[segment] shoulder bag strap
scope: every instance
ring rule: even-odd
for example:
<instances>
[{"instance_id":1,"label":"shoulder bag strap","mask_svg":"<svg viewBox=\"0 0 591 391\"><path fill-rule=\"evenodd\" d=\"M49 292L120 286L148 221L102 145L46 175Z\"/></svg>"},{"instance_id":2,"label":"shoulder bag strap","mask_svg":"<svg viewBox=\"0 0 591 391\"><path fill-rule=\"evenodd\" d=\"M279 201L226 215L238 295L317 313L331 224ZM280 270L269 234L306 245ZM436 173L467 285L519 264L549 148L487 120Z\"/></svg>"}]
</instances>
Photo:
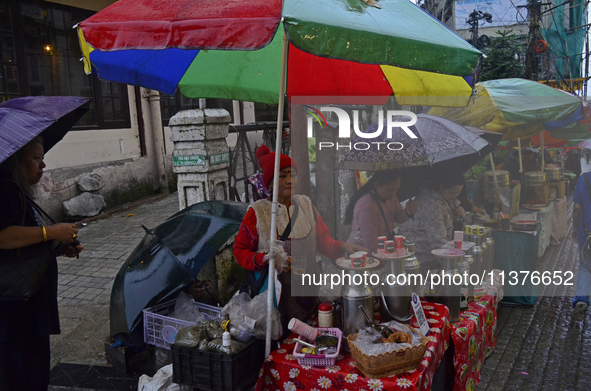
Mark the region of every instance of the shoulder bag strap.
<instances>
[{"instance_id":1,"label":"shoulder bag strap","mask_svg":"<svg viewBox=\"0 0 591 391\"><path fill-rule=\"evenodd\" d=\"M387 232L387 236L388 240L392 240L394 239L393 230L390 230L390 228L384 212L381 206L381 202L377 199L376 195L371 192L370 193L371 197L378 207L384 220L386 226Z\"/></svg>"},{"instance_id":2,"label":"shoulder bag strap","mask_svg":"<svg viewBox=\"0 0 591 391\"><path fill-rule=\"evenodd\" d=\"M55 224L57 222L46 212L29 196L25 194L25 196L27 199L33 206L36 210L40 212L48 218L51 223Z\"/></svg>"},{"instance_id":3,"label":"shoulder bag strap","mask_svg":"<svg viewBox=\"0 0 591 391\"><path fill-rule=\"evenodd\" d=\"M298 214L299 210L299 206L295 200L293 200L294 206L294 211L292 216L291 216L288 224L281 236L279 240L283 241L287 240L291 232L292 228L292 220L294 225L295 224Z\"/></svg>"}]
</instances>

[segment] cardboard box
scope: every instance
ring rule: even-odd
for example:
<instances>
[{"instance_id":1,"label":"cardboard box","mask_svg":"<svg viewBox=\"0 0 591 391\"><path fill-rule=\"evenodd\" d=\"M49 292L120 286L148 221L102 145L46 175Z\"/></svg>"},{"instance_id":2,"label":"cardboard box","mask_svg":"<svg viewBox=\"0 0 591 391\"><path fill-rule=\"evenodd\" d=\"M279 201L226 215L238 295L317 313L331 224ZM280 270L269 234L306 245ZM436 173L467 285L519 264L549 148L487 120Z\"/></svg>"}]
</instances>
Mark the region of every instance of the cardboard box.
<instances>
[{"instance_id":1,"label":"cardboard box","mask_svg":"<svg viewBox=\"0 0 591 391\"><path fill-rule=\"evenodd\" d=\"M107 363L112 365L114 368L123 373L134 374L145 374L154 375L154 346L146 345L146 349L138 353L132 346L120 346L111 348L115 340L111 337L106 337L104 342L105 354Z\"/></svg>"},{"instance_id":2,"label":"cardboard box","mask_svg":"<svg viewBox=\"0 0 591 391\"><path fill-rule=\"evenodd\" d=\"M566 194L567 182L568 181L558 181L554 182L550 182L549 185L549 198L552 199L560 199L564 198Z\"/></svg>"}]
</instances>

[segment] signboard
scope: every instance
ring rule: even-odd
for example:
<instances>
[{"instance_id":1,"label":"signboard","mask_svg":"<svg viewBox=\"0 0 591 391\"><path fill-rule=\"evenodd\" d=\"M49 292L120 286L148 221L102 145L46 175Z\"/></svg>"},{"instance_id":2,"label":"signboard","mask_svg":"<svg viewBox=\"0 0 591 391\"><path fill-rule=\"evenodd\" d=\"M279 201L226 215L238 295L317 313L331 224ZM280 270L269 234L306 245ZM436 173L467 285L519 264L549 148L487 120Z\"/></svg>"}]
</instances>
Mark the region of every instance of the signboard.
<instances>
[{"instance_id":1,"label":"signboard","mask_svg":"<svg viewBox=\"0 0 591 391\"><path fill-rule=\"evenodd\" d=\"M198 155L196 156L173 156L173 165L176 166L196 166L194 165L202 166L206 165L205 155Z\"/></svg>"},{"instance_id":2,"label":"signboard","mask_svg":"<svg viewBox=\"0 0 591 391\"><path fill-rule=\"evenodd\" d=\"M479 28L494 27L503 27L517 24L519 19L522 23L524 19L528 17L525 9L518 10L516 7L522 5L527 5L527 0L459 0L455 2L455 29L458 30L470 29L470 25L466 22L469 18L469 16L474 10L491 13L492 17L492 23L480 21Z\"/></svg>"},{"instance_id":3,"label":"signboard","mask_svg":"<svg viewBox=\"0 0 591 391\"><path fill-rule=\"evenodd\" d=\"M229 152L226 152L222 153L210 155L209 160L210 165L214 165L229 162L230 160L230 156Z\"/></svg>"},{"instance_id":4,"label":"signboard","mask_svg":"<svg viewBox=\"0 0 591 391\"><path fill-rule=\"evenodd\" d=\"M423 335L427 335L430 329L423 310L419 297L413 292L412 294L412 298L411 302L414 313L419 325L421 331Z\"/></svg>"}]
</instances>

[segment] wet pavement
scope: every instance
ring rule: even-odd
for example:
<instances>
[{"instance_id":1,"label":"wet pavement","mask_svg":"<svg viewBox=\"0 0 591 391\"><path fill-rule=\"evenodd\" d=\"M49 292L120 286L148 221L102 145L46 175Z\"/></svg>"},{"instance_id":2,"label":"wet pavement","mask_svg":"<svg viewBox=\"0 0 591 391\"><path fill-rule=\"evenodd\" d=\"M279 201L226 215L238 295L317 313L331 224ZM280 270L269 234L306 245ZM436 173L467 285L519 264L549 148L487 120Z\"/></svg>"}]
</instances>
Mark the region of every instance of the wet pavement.
<instances>
[{"instance_id":1,"label":"wet pavement","mask_svg":"<svg viewBox=\"0 0 591 391\"><path fill-rule=\"evenodd\" d=\"M52 337L52 384L50 391L122 390L133 390L133 379L119 378L108 371L104 351L104 339L110 334L108 321L110 292L114 278L122 264L144 236L142 225L152 229L178 210L177 193L114 214L92 222L80 229L79 236L86 248L79 259L59 259L59 297L62 334ZM591 318L587 312L584 322L573 321L570 317L571 303L574 287L563 288L558 297L544 297L542 288L534 307L500 307L498 313L498 343L494 351L486 360L482 369L482 378L476 389L481 391L514 390L591 390L591 373L583 367L591 362ZM569 235L556 246L550 245L538 264L540 270L572 270L576 273L578 246L570 238L572 202L568 203ZM108 384L101 381L83 383L74 381L83 373L89 377L93 369L108 380ZM591 170L591 164L587 165L583 159L583 172Z\"/></svg>"}]
</instances>

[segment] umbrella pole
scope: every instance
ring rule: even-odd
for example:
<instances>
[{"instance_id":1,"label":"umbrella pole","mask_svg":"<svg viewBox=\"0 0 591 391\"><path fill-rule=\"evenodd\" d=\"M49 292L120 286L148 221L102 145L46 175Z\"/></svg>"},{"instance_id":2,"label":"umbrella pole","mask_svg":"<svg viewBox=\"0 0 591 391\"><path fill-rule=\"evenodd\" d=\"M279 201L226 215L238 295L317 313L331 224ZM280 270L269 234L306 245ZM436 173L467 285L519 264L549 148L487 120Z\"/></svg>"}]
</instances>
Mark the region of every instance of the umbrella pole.
<instances>
[{"instance_id":1,"label":"umbrella pole","mask_svg":"<svg viewBox=\"0 0 591 391\"><path fill-rule=\"evenodd\" d=\"M489 158L491 166L491 170L493 175L494 180L495 192L495 198L496 200L494 209L496 210L498 207L500 211L501 209L501 204L499 191L498 182L496 174L496 171L494 163L493 152L489 153Z\"/></svg>"},{"instance_id":2,"label":"umbrella pole","mask_svg":"<svg viewBox=\"0 0 591 391\"><path fill-rule=\"evenodd\" d=\"M545 131L543 129L542 131L540 141L541 146L540 147L540 151L542 155L541 166L541 170L539 171L544 171L545 165L545 154L544 139L544 135Z\"/></svg>"},{"instance_id":3,"label":"umbrella pole","mask_svg":"<svg viewBox=\"0 0 591 391\"><path fill-rule=\"evenodd\" d=\"M522 164L521 145L521 139L519 138L517 139L518 145L518 151L519 169L521 185L523 186L523 169Z\"/></svg>"},{"instance_id":4,"label":"umbrella pole","mask_svg":"<svg viewBox=\"0 0 591 391\"><path fill-rule=\"evenodd\" d=\"M271 226L270 247L272 249L277 238L277 231L276 227L278 210L278 198L279 174L282 139L282 133L284 102L288 48L288 41L285 32L283 32L283 39L280 82L278 108L276 139L274 170L273 183L272 212ZM275 256L271 251L269 261L267 305L266 334L265 356L269 355L271 351L272 317L274 306L273 300L275 288L274 286L275 274Z\"/></svg>"}]
</instances>

